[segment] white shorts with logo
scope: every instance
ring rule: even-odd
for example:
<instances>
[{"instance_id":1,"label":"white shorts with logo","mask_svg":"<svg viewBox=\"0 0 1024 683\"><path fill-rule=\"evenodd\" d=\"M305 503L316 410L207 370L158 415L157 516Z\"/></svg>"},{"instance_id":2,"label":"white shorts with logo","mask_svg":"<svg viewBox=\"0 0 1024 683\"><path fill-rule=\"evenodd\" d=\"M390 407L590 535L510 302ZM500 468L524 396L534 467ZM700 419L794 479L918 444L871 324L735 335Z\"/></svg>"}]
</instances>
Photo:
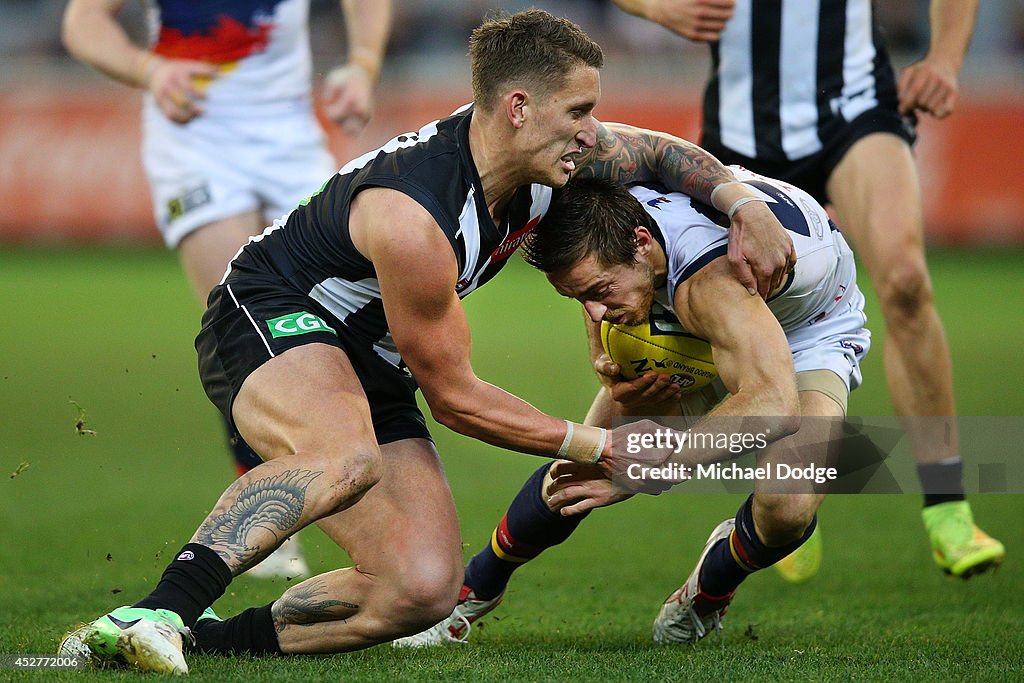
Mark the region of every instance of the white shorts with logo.
<instances>
[{"instance_id":1,"label":"white shorts with logo","mask_svg":"<svg viewBox=\"0 0 1024 683\"><path fill-rule=\"evenodd\" d=\"M149 180L156 222L168 247L174 248L192 231L216 221L253 210L261 210L266 224L289 211L320 188L337 170L338 166L326 146L326 138L307 97L271 105L223 108L206 112L187 124L175 124L162 115L148 97L143 109L143 163Z\"/></svg>"},{"instance_id":2,"label":"white shorts with logo","mask_svg":"<svg viewBox=\"0 0 1024 683\"><path fill-rule=\"evenodd\" d=\"M840 377L846 385L848 392L861 385L862 377L860 363L870 349L870 331L865 328L864 296L855 284L845 295L843 300L822 319L797 329L788 331L786 335L793 357L796 373L818 370L830 370Z\"/></svg>"}]
</instances>

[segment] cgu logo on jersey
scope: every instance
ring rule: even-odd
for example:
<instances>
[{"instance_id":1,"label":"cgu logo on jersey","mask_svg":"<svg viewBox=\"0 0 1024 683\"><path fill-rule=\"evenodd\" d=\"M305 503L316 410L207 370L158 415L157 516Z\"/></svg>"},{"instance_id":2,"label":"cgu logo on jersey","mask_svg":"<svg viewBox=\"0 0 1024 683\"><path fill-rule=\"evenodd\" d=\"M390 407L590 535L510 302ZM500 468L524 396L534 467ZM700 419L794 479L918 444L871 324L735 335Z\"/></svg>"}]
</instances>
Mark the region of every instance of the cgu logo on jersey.
<instances>
[{"instance_id":1,"label":"cgu logo on jersey","mask_svg":"<svg viewBox=\"0 0 1024 683\"><path fill-rule=\"evenodd\" d=\"M323 331L338 334L324 320L312 313L301 311L266 321L273 338L283 337Z\"/></svg>"},{"instance_id":2,"label":"cgu logo on jersey","mask_svg":"<svg viewBox=\"0 0 1024 683\"><path fill-rule=\"evenodd\" d=\"M491 255L491 261L504 260L508 258L522 244L529 232L533 230L540 221L540 216L535 216L521 229L506 236L502 242L495 249Z\"/></svg>"},{"instance_id":3,"label":"cgu logo on jersey","mask_svg":"<svg viewBox=\"0 0 1024 683\"><path fill-rule=\"evenodd\" d=\"M670 203L672 201L663 196L647 201L646 204L650 206L659 210L662 208L658 205L662 203Z\"/></svg>"}]
</instances>

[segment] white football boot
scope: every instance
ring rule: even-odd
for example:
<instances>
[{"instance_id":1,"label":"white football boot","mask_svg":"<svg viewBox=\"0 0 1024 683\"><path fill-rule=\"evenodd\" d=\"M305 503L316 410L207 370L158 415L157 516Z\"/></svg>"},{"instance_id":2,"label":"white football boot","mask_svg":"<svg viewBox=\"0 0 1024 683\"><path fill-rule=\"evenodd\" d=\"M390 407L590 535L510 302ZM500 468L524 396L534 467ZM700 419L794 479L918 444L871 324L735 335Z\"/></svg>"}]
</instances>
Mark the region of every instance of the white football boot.
<instances>
[{"instance_id":1,"label":"white football boot","mask_svg":"<svg viewBox=\"0 0 1024 683\"><path fill-rule=\"evenodd\" d=\"M653 625L653 641L658 644L695 643L710 632L721 630L721 619L725 615L732 595L727 596L723 604L716 610L702 616L697 614L694 608L695 599L700 594L699 577L706 555L719 540L728 539L735 526L735 520L731 518L719 524L713 531L707 541L695 567L684 584L665 600Z\"/></svg>"},{"instance_id":2,"label":"white football boot","mask_svg":"<svg viewBox=\"0 0 1024 683\"><path fill-rule=\"evenodd\" d=\"M309 568L304 558L301 546L297 537L289 537L273 553L262 560L259 564L245 572L246 576L263 579L272 579L281 578L287 580L309 575Z\"/></svg>"},{"instance_id":3,"label":"white football boot","mask_svg":"<svg viewBox=\"0 0 1024 683\"><path fill-rule=\"evenodd\" d=\"M458 602L450 617L419 633L392 641L393 648L413 648L437 646L452 643L466 644L473 623L499 605L503 598L504 592L489 600L479 600L468 586L463 585Z\"/></svg>"}]
</instances>

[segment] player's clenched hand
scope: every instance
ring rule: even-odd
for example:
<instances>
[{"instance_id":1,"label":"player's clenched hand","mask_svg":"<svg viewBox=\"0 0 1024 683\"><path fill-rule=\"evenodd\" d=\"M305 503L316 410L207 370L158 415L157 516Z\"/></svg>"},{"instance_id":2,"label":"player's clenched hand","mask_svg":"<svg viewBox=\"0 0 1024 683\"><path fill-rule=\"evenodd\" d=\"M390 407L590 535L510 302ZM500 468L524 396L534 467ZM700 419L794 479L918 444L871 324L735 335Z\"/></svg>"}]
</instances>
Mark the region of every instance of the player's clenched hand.
<instances>
[{"instance_id":1,"label":"player's clenched hand","mask_svg":"<svg viewBox=\"0 0 1024 683\"><path fill-rule=\"evenodd\" d=\"M958 96L957 66L939 58L928 57L910 65L901 73L898 84L899 102L899 112L906 115L921 111L940 119L944 118L954 111Z\"/></svg>"},{"instance_id":2,"label":"player's clenched hand","mask_svg":"<svg viewBox=\"0 0 1024 683\"><path fill-rule=\"evenodd\" d=\"M601 354L594 362L594 367L602 384L609 389L612 398L623 405L629 414L638 415L648 414L653 415L661 413L660 407L667 403L678 401L681 394L680 386L672 383L670 375L652 372L648 372L632 380L625 380L620 374L620 366L612 361L607 354Z\"/></svg>"},{"instance_id":3,"label":"player's clenched hand","mask_svg":"<svg viewBox=\"0 0 1024 683\"><path fill-rule=\"evenodd\" d=\"M632 494L617 486L603 474L599 466L566 461L556 461L549 471L550 481L544 491L549 508L559 512L564 516L579 514L595 508L610 505L629 498Z\"/></svg>"},{"instance_id":4,"label":"player's clenched hand","mask_svg":"<svg viewBox=\"0 0 1024 683\"><path fill-rule=\"evenodd\" d=\"M366 125L373 113L373 93L374 85L367 71L359 65L349 64L333 69L325 78L322 89L323 104L326 115L348 135L357 135Z\"/></svg>"},{"instance_id":5,"label":"player's clenched hand","mask_svg":"<svg viewBox=\"0 0 1024 683\"><path fill-rule=\"evenodd\" d=\"M786 276L796 266L796 253L791 237L765 203L757 200L743 205L736 211L730 226L727 257L734 273L751 294L758 294L765 299L784 282Z\"/></svg>"},{"instance_id":6,"label":"player's clenched hand","mask_svg":"<svg viewBox=\"0 0 1024 683\"><path fill-rule=\"evenodd\" d=\"M654 0L646 5L645 16L683 37L692 41L705 42L717 42L719 35L732 15L735 4L734 0Z\"/></svg>"},{"instance_id":7,"label":"player's clenched hand","mask_svg":"<svg viewBox=\"0 0 1024 683\"><path fill-rule=\"evenodd\" d=\"M202 102L205 98L206 85L218 74L216 66L206 62L191 60L155 58L146 77L146 87L153 95L157 105L163 114L176 123L185 124L204 112Z\"/></svg>"}]
</instances>

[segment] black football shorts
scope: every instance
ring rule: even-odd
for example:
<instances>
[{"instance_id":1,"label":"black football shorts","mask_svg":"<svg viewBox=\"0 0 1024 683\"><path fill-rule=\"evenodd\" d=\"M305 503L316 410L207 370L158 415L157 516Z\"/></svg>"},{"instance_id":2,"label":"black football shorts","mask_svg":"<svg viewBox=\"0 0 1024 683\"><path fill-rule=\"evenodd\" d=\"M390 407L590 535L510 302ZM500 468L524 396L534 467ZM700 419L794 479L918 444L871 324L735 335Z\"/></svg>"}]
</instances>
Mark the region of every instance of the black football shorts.
<instances>
[{"instance_id":1,"label":"black football shorts","mask_svg":"<svg viewBox=\"0 0 1024 683\"><path fill-rule=\"evenodd\" d=\"M231 410L234 399L246 378L268 360L295 347L312 343L324 343L340 349L346 353L367 396L378 444L383 444L408 438L430 438L424 418L416 403L415 394L418 385L406 369L394 366L375 352L371 343L357 338L345 325L317 302L274 276L249 276L219 285L211 292L202 322L202 328L196 339L200 377L207 395L232 425Z\"/></svg>"},{"instance_id":2,"label":"black football shorts","mask_svg":"<svg viewBox=\"0 0 1024 683\"><path fill-rule=\"evenodd\" d=\"M878 132L892 133L912 145L916 142L916 118L900 116L894 108L880 106L862 113L852 121L846 122L837 117L830 120L825 128L827 135L822 141L823 149L815 154L796 160L754 159L740 154L711 140L702 141L702 146L723 163L729 165L739 165L757 173L789 183L806 191L824 206L828 203L826 184L832 172L852 145L867 135Z\"/></svg>"}]
</instances>

